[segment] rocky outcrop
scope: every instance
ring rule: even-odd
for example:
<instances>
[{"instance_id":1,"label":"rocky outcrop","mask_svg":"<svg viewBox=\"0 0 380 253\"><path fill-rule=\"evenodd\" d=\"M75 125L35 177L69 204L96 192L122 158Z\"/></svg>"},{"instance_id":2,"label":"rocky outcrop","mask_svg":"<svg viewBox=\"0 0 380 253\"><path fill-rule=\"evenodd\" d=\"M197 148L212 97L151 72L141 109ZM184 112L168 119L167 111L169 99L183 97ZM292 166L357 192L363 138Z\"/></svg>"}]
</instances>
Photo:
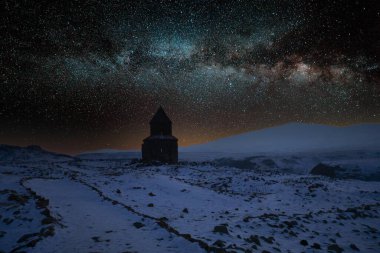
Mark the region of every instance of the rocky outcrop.
<instances>
[{"instance_id":1,"label":"rocky outcrop","mask_svg":"<svg viewBox=\"0 0 380 253\"><path fill-rule=\"evenodd\" d=\"M340 168L339 166L332 166L321 163L320 163L314 167L311 171L310 174L315 175L327 176L328 177L335 178L336 176L336 172L341 169Z\"/></svg>"}]
</instances>

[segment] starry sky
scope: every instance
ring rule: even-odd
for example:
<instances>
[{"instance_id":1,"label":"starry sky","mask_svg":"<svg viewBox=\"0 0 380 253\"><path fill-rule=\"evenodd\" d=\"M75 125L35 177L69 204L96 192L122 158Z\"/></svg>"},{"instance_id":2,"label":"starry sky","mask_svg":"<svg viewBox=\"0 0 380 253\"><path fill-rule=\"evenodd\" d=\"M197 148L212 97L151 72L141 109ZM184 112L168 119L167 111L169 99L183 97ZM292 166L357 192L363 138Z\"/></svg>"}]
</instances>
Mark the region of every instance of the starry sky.
<instances>
[{"instance_id":1,"label":"starry sky","mask_svg":"<svg viewBox=\"0 0 380 253\"><path fill-rule=\"evenodd\" d=\"M181 146L205 142L225 136L290 122L300 122L342 125L366 122L380 122L380 1L344 0L253 0L249 1L201 0L186 1L164 0L146 1L108 0L64 1L6 0L0 3L3 13L0 25L0 143L19 145L36 144L56 152L73 153L104 148L127 149L139 149L143 138L149 134L149 120L161 104L173 122L173 131Z\"/></svg>"}]
</instances>

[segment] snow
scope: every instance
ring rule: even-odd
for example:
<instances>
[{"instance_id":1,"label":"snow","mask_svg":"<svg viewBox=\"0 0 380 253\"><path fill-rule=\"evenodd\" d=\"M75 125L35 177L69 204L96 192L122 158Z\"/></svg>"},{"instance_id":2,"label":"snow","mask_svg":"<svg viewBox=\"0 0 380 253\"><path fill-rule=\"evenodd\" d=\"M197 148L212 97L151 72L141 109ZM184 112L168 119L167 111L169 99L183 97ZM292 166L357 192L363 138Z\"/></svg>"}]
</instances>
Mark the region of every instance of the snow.
<instances>
[{"instance_id":1,"label":"snow","mask_svg":"<svg viewBox=\"0 0 380 253\"><path fill-rule=\"evenodd\" d=\"M41 147L32 145L33 146L22 147L22 148L15 146L0 144L0 163L20 162L23 161L29 162L31 161L63 161L72 160L71 156L49 152L42 149Z\"/></svg>"},{"instance_id":2,"label":"snow","mask_svg":"<svg viewBox=\"0 0 380 253\"><path fill-rule=\"evenodd\" d=\"M158 218L165 216L170 225L183 233L188 233L194 238L213 244L219 240L236 251L250 249L256 244L249 241L250 236L259 236L261 242L260 249L272 251L276 248L299 252L305 250L312 253L311 248L300 245L300 240L305 239L311 244L318 243L325 250L333 240L348 253L352 242L365 252L376 252L376 246L380 241L372 239L366 235L371 232L375 236L380 226L378 211L380 206L379 182L373 182L354 180L337 180L314 176L283 173L279 171L255 171L226 167L215 167L210 164L171 166L144 166L133 164L125 167L99 168L91 171L92 166L87 166L88 162L83 162L79 177L112 199L132 207L139 212ZM228 235L213 232L214 227L223 224L227 224ZM274 242L266 243L270 237L274 238ZM296 225L286 225L296 221Z\"/></svg>"},{"instance_id":3,"label":"snow","mask_svg":"<svg viewBox=\"0 0 380 253\"><path fill-rule=\"evenodd\" d=\"M168 232L158 226L154 221L145 219L137 215L127 211L122 206L116 206L109 202L105 202L100 199L97 193L86 187L78 183L66 179L60 180L33 179L27 182L27 186L29 186L39 194L50 200L50 206L52 213L59 217L63 227L56 230L56 235L47 239L42 242L35 248L35 252L77 252L96 251L119 252L125 251L148 252L156 252L160 249L166 252L179 252L177 251L185 245L183 252L202 252L198 246L183 239L171 236ZM132 225L136 222L142 222L145 226L138 229Z\"/></svg>"},{"instance_id":4,"label":"snow","mask_svg":"<svg viewBox=\"0 0 380 253\"><path fill-rule=\"evenodd\" d=\"M0 145L0 252L22 251L27 252L215 252L307 252L326 252L334 248L340 248L347 252L355 252L356 246L361 252L376 253L380 246L380 151L378 144L378 124L369 124L346 127L330 127L318 125L292 124L236 136L200 146L190 147L187 152L180 152L180 163L171 165L159 164L144 164L139 162L140 152L100 152L81 154L74 157L51 153L36 147L23 148ZM320 163L339 167L335 178L310 175L311 169ZM297 135L300 140L291 142Z\"/></svg>"},{"instance_id":5,"label":"snow","mask_svg":"<svg viewBox=\"0 0 380 253\"><path fill-rule=\"evenodd\" d=\"M182 152L203 152L242 153L282 153L305 152L347 150L367 149L366 150L380 149L380 124L361 124L342 127L329 126L325 125L298 123L291 123L283 125L224 138L204 144L190 146L181 149Z\"/></svg>"}]
</instances>

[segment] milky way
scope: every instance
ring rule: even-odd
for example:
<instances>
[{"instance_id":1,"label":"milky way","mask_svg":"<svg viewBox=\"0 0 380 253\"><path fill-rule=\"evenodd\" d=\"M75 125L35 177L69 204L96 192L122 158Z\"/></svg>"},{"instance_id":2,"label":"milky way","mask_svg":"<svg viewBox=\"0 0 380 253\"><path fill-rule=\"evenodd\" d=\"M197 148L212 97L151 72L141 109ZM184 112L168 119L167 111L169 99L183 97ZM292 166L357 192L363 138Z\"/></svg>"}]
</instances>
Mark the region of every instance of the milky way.
<instances>
[{"instance_id":1,"label":"milky way","mask_svg":"<svg viewBox=\"0 0 380 253\"><path fill-rule=\"evenodd\" d=\"M0 142L19 145L38 144L53 150L71 153L100 148L138 148L143 137L148 135L148 121L159 105L163 106L174 123L173 130L182 145L204 142L220 137L294 121L342 125L365 122L380 122L380 7L377 1L262 1L101 1L6 1L1 4L6 13L1 19L0 122Z\"/></svg>"}]
</instances>

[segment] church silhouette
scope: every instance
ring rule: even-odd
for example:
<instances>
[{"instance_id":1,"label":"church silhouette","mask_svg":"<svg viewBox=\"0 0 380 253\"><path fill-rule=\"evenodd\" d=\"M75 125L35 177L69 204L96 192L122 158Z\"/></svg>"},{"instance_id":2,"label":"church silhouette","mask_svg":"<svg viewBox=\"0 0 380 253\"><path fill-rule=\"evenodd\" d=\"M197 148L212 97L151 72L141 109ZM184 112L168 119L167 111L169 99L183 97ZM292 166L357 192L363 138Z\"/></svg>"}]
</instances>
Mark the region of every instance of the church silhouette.
<instances>
[{"instance_id":1,"label":"church silhouette","mask_svg":"<svg viewBox=\"0 0 380 253\"><path fill-rule=\"evenodd\" d=\"M178 139L172 135L172 122L166 114L161 105L150 121L150 136L143 140L142 149L142 158L144 162L158 161L168 163L174 163L178 162Z\"/></svg>"}]
</instances>

